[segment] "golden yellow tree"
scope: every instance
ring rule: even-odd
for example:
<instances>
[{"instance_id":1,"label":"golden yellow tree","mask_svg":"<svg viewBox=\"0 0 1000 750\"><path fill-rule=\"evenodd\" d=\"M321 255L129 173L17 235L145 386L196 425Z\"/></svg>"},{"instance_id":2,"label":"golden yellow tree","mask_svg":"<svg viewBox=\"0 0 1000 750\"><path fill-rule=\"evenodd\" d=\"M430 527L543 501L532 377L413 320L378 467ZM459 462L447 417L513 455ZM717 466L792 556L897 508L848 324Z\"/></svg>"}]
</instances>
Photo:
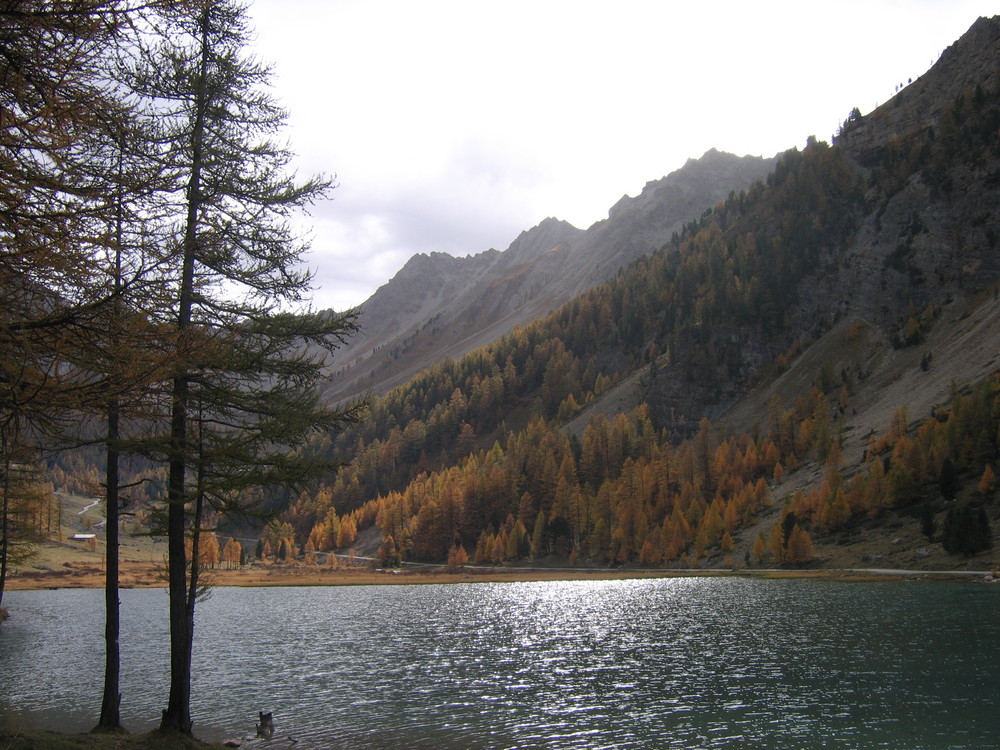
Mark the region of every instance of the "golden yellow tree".
<instances>
[{"instance_id":1,"label":"golden yellow tree","mask_svg":"<svg viewBox=\"0 0 1000 750\"><path fill-rule=\"evenodd\" d=\"M447 558L447 563L448 567L460 567L466 565L468 562L468 554L463 546L455 543L449 550Z\"/></svg>"},{"instance_id":2,"label":"golden yellow tree","mask_svg":"<svg viewBox=\"0 0 1000 750\"><path fill-rule=\"evenodd\" d=\"M304 548L304 561L306 565L315 565L316 563L315 546L310 538L307 542Z\"/></svg>"},{"instance_id":3,"label":"golden yellow tree","mask_svg":"<svg viewBox=\"0 0 1000 750\"><path fill-rule=\"evenodd\" d=\"M228 569L237 569L241 566L242 558L242 545L236 539L231 537L224 546L222 555Z\"/></svg>"},{"instance_id":4,"label":"golden yellow tree","mask_svg":"<svg viewBox=\"0 0 1000 750\"><path fill-rule=\"evenodd\" d=\"M734 541L730 533L727 530L722 537L721 544L721 548L724 553L731 553L734 548Z\"/></svg>"},{"instance_id":5,"label":"golden yellow tree","mask_svg":"<svg viewBox=\"0 0 1000 750\"><path fill-rule=\"evenodd\" d=\"M200 556L203 565L208 567L215 568L218 566L221 560L221 552L216 533L203 533L201 544Z\"/></svg>"},{"instance_id":6,"label":"golden yellow tree","mask_svg":"<svg viewBox=\"0 0 1000 750\"><path fill-rule=\"evenodd\" d=\"M784 561L784 539L783 534L782 525L780 522L774 524L771 529L768 540L768 547L774 561L779 563Z\"/></svg>"},{"instance_id":7,"label":"golden yellow tree","mask_svg":"<svg viewBox=\"0 0 1000 750\"><path fill-rule=\"evenodd\" d=\"M341 519L340 527L336 545L340 549L352 546L356 539L358 531L353 516L349 515Z\"/></svg>"},{"instance_id":8,"label":"golden yellow tree","mask_svg":"<svg viewBox=\"0 0 1000 750\"><path fill-rule=\"evenodd\" d=\"M812 541L807 531L796 524L792 529L788 539L785 551L785 561L797 565L802 565L812 560L814 553L814 549Z\"/></svg>"},{"instance_id":9,"label":"golden yellow tree","mask_svg":"<svg viewBox=\"0 0 1000 750\"><path fill-rule=\"evenodd\" d=\"M759 565L762 563L767 553L767 544L763 532L758 534L755 540L752 552L752 556L755 563Z\"/></svg>"}]
</instances>

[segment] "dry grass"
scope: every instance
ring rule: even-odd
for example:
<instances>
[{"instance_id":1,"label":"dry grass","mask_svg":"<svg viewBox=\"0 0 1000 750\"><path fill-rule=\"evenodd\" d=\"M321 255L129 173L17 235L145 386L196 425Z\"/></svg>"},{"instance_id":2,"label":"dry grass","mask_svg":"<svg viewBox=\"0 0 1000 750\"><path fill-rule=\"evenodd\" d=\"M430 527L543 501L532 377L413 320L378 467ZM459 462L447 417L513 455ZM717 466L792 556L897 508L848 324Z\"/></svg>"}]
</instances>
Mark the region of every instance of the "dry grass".
<instances>
[{"instance_id":1,"label":"dry grass","mask_svg":"<svg viewBox=\"0 0 1000 750\"><path fill-rule=\"evenodd\" d=\"M321 566L257 564L242 570L209 570L205 577L210 585L251 587L436 584L470 582L507 582L573 580L605 580L664 577L685 574L679 571L630 569L599 570L489 568L468 567L460 569L432 568L421 570L379 571L368 568L329 568ZM8 588L14 590L35 590L51 588L102 588L105 582L104 572L99 568L85 563L68 563L61 569L53 571L34 570L24 572L8 580ZM162 569L154 564L124 560L120 578L122 588L164 587ZM717 574L721 571L704 571Z\"/></svg>"}]
</instances>

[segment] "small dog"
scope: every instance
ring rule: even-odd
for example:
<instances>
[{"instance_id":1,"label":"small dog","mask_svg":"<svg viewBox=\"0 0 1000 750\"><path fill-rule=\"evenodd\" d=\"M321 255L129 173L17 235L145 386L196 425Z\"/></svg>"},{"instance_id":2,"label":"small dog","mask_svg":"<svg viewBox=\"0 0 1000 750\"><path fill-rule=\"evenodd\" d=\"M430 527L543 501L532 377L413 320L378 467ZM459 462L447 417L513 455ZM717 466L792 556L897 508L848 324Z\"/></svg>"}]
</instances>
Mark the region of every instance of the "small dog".
<instances>
[{"instance_id":1,"label":"small dog","mask_svg":"<svg viewBox=\"0 0 1000 750\"><path fill-rule=\"evenodd\" d=\"M260 723L255 725L256 726L257 736L261 737L270 738L273 734L274 728L272 712L259 712Z\"/></svg>"}]
</instances>

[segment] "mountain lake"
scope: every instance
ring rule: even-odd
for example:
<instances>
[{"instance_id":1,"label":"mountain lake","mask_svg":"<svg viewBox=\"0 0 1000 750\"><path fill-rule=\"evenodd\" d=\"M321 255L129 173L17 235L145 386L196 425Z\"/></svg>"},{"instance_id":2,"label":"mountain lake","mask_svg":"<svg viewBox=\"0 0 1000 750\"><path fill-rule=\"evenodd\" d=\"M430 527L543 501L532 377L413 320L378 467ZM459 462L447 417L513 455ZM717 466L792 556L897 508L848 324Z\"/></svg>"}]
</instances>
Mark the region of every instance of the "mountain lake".
<instances>
[{"instance_id":1,"label":"mountain lake","mask_svg":"<svg viewBox=\"0 0 1000 750\"><path fill-rule=\"evenodd\" d=\"M426 585L216 589L197 605L192 708L196 735L208 741L252 738L259 711L273 711L275 732L270 740L250 739L245 746L306 749L629 748L1000 748L1000 586L965 582L904 581L876 583L693 577L637 580ZM0 719L68 732L88 731L97 721L103 681L103 590L7 591L4 602L12 617L0 627ZM167 596L163 589L122 590L122 717L128 730L155 729L168 689Z\"/></svg>"}]
</instances>

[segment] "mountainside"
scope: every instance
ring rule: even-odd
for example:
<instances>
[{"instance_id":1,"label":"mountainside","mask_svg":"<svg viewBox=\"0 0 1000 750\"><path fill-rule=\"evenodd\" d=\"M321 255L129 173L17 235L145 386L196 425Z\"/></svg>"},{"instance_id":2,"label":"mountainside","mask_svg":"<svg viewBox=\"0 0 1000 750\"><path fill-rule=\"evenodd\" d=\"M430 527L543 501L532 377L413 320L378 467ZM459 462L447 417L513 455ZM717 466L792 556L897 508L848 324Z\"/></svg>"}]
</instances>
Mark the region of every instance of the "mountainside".
<instances>
[{"instance_id":1,"label":"mountainside","mask_svg":"<svg viewBox=\"0 0 1000 750\"><path fill-rule=\"evenodd\" d=\"M318 493L299 498L282 532L319 549L377 535L382 561L399 559L504 561L547 558L647 565L800 564L818 558L828 564L857 565L880 558L895 566L956 566L989 546L1000 527L995 472L1000 450L1000 339L997 322L1000 286L1000 18L981 19L922 77L872 114L851 113L832 146L811 138L804 150L782 154L767 179L728 196L673 232L662 247L546 315L458 359L441 361L373 402L368 422L314 446L318 455L355 455L354 462ZM523 234L520 261L530 264L554 262L583 289L608 253L570 264L575 249L607 232L616 251L648 243L656 232L661 183L616 206L609 218L582 235L551 221L535 229L551 236L533 246ZM489 254L497 269L520 258Z\"/></svg>"},{"instance_id":2,"label":"mountainside","mask_svg":"<svg viewBox=\"0 0 1000 750\"><path fill-rule=\"evenodd\" d=\"M1000 22L982 17L960 41L948 48L931 70L870 115L851 115L834 142L845 158L822 177L828 195L816 191L817 161L789 175L795 161L780 163L768 185L791 182L792 192L814 193L782 241L795 243L817 228L821 217L828 217L809 264L793 282L775 285L777 277L762 268L762 276L771 275L771 293L783 297L785 330L737 323L731 313L698 338L700 345L719 348L729 359L729 372L702 372L696 377L678 377L677 368L659 379L640 396L664 413L668 407L689 433L700 416L722 414L746 394L744 386L784 346L798 350L844 318L865 320L882 330L886 346L917 345L945 306L961 301L1000 280L1000 116L995 106L1000 83ZM762 232L775 232L774 221L746 215L728 228L730 233L750 232L761 246ZM834 199L845 197L850 190L858 196L836 221L829 222ZM973 350L954 351L951 366L961 369L961 359ZM773 259L773 248L763 248L762 260Z\"/></svg>"},{"instance_id":3,"label":"mountainside","mask_svg":"<svg viewBox=\"0 0 1000 750\"><path fill-rule=\"evenodd\" d=\"M459 357L556 308L578 294L612 277L622 266L663 246L686 224L733 192L747 189L753 181L765 178L776 159L736 156L712 150L660 180L649 182L637 197L624 196L610 210L608 218L583 231L553 217L520 234L504 253L492 250L460 259L443 253L418 254L360 307L362 330L337 357L335 377L326 393L329 398L342 399L370 391L379 395L446 357Z\"/></svg>"}]
</instances>

